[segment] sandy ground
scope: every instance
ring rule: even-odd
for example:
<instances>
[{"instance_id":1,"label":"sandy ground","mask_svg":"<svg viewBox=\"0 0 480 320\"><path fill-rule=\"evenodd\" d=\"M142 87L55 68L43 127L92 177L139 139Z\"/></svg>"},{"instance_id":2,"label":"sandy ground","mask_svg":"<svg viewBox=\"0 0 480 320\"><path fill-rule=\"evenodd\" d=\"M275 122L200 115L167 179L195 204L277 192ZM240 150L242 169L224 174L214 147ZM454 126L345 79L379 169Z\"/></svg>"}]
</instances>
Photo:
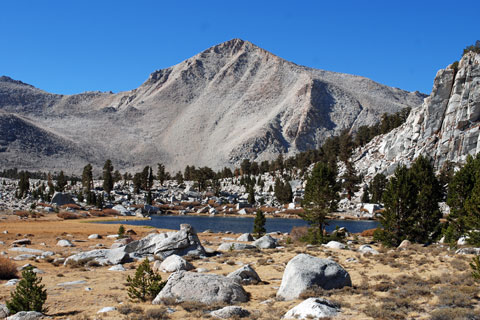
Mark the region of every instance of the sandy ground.
<instances>
[{"instance_id":1,"label":"sandy ground","mask_svg":"<svg viewBox=\"0 0 480 320\"><path fill-rule=\"evenodd\" d=\"M210 273L227 274L248 263L256 270L264 284L243 286L251 295L250 301L241 305L252 313L250 319L279 319L289 309L304 300L280 301L275 298L287 262L297 254L304 253L323 258L331 257L345 268L351 275L353 288L333 291L313 292L309 295L323 297L340 303L342 313L335 319L400 319L405 318L430 319L430 315L435 309L461 307L465 310L480 313L478 285L471 279L468 263L472 257L455 255L445 247L431 246L426 248L414 245L405 250L393 250L371 245L382 253L376 256L360 254L354 250L360 245L372 241L355 235L351 239L357 241L347 250L333 250L318 246L307 246L301 243L285 244L285 248L256 251L245 251L229 252L221 256L191 261L195 267L208 269ZM149 319L139 314L154 310L170 308L176 311L164 317L174 319L185 319L208 318L207 307L187 305L154 306L148 303L129 303L125 285L127 275L133 276L137 262L126 264L126 272L109 271L107 267L73 267L56 266L46 261L14 261L18 267L29 262L45 272L41 276L48 292L48 315L55 319ZM9 251L12 241L28 237L33 243L27 247L56 252L55 257L66 257L77 252L89 250L100 243L108 247L115 241L104 236L118 232L118 225L89 223L84 220L61 220L53 215L36 220L21 220L13 216L0 220L0 232L7 230L8 234L0 233L0 252L6 252L8 257L14 257L20 253ZM205 247L215 249L226 238L235 238L239 235L199 233L200 238ZM116 311L100 314L96 313L103 307L118 307L130 305L141 308L126 315ZM147 227L126 225L127 229L132 227L137 234L134 238L138 239L149 233L163 231ZM3 286L6 281L0 281L0 303L5 303L14 287ZM74 243L77 247L65 248L56 246L58 239L83 240ZM59 283L84 280L85 284L59 287ZM88 240L87 236L94 233L102 234L104 239ZM462 297L445 297L445 292L462 294ZM162 273L162 278L166 280L169 274ZM348 258L356 258L349 263Z\"/></svg>"}]
</instances>

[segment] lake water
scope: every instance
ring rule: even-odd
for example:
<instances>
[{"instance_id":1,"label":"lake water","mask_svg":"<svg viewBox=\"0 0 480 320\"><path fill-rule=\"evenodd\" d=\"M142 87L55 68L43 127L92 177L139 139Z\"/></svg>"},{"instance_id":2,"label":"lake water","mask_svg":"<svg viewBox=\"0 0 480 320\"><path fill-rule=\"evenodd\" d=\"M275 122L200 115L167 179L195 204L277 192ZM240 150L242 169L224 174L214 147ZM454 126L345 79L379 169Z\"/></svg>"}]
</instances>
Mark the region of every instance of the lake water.
<instances>
[{"instance_id":1,"label":"lake water","mask_svg":"<svg viewBox=\"0 0 480 320\"><path fill-rule=\"evenodd\" d=\"M193 226L197 232L202 232L209 229L215 232L220 232L231 231L235 233L241 233L252 232L254 218L248 217L231 217L209 216L188 216L166 215L164 216L152 216L152 220L141 220L121 221L123 220L102 222L100 223L113 224L135 225L150 226L158 228L177 230L179 229L180 224L189 224ZM336 226L341 227L345 227L349 232L358 233L368 229L376 228L379 224L377 221L363 221L341 220L329 220L326 229L330 231L334 230ZM300 219L270 218L266 218L266 228L267 232L279 231L283 233L291 231L292 227L299 226L304 226L308 225L304 220Z\"/></svg>"}]
</instances>

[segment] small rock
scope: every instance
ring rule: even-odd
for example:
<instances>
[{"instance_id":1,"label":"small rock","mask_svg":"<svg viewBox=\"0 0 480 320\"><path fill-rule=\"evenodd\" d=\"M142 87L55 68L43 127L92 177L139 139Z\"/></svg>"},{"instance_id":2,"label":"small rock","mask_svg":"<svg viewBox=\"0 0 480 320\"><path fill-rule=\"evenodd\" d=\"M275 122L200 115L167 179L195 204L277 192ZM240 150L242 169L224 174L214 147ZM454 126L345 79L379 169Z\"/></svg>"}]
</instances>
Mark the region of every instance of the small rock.
<instances>
[{"instance_id":1,"label":"small rock","mask_svg":"<svg viewBox=\"0 0 480 320\"><path fill-rule=\"evenodd\" d=\"M102 239L102 236L98 234L92 234L88 236L88 239Z\"/></svg>"},{"instance_id":2,"label":"small rock","mask_svg":"<svg viewBox=\"0 0 480 320\"><path fill-rule=\"evenodd\" d=\"M56 245L62 247L75 247L75 245L71 242L68 240L59 240Z\"/></svg>"},{"instance_id":3,"label":"small rock","mask_svg":"<svg viewBox=\"0 0 480 320\"><path fill-rule=\"evenodd\" d=\"M207 273L209 270L206 268L197 268L196 271L198 273Z\"/></svg>"},{"instance_id":4,"label":"small rock","mask_svg":"<svg viewBox=\"0 0 480 320\"><path fill-rule=\"evenodd\" d=\"M256 249L256 246L244 243L238 243L232 242L230 243L222 243L217 249L218 251L222 251L241 250L252 249Z\"/></svg>"},{"instance_id":5,"label":"small rock","mask_svg":"<svg viewBox=\"0 0 480 320\"><path fill-rule=\"evenodd\" d=\"M10 315L9 309L5 306L7 305L1 304L0 305L0 319L3 319Z\"/></svg>"},{"instance_id":6,"label":"small rock","mask_svg":"<svg viewBox=\"0 0 480 320\"><path fill-rule=\"evenodd\" d=\"M74 286L84 284L87 282L84 280L78 280L76 281L65 282L57 284L57 286L64 286L62 287L70 286Z\"/></svg>"},{"instance_id":7,"label":"small rock","mask_svg":"<svg viewBox=\"0 0 480 320\"><path fill-rule=\"evenodd\" d=\"M403 240L399 246L398 245L398 249L405 249L409 247L410 245L411 247L411 242L408 240Z\"/></svg>"},{"instance_id":8,"label":"small rock","mask_svg":"<svg viewBox=\"0 0 480 320\"><path fill-rule=\"evenodd\" d=\"M26 239L21 239L13 241L12 244L13 245L30 245L32 240L24 238Z\"/></svg>"},{"instance_id":9,"label":"small rock","mask_svg":"<svg viewBox=\"0 0 480 320\"><path fill-rule=\"evenodd\" d=\"M105 307L101 309L97 312L97 314L111 312L111 311L115 311L117 309L114 307Z\"/></svg>"},{"instance_id":10,"label":"small rock","mask_svg":"<svg viewBox=\"0 0 480 320\"><path fill-rule=\"evenodd\" d=\"M332 249L346 249L346 245L340 242L336 241L330 241L322 246Z\"/></svg>"},{"instance_id":11,"label":"small rock","mask_svg":"<svg viewBox=\"0 0 480 320\"><path fill-rule=\"evenodd\" d=\"M329 318L335 316L340 312L340 308L335 304L325 299L319 298L309 298L291 309L284 315L284 319L318 319Z\"/></svg>"},{"instance_id":12,"label":"small rock","mask_svg":"<svg viewBox=\"0 0 480 320\"><path fill-rule=\"evenodd\" d=\"M221 309L210 312L210 315L216 318L229 319L235 317L235 318L239 318L248 317L251 313L247 310L237 306L228 306Z\"/></svg>"},{"instance_id":13,"label":"small rock","mask_svg":"<svg viewBox=\"0 0 480 320\"><path fill-rule=\"evenodd\" d=\"M5 284L5 286L14 286L21 280L17 279L12 279L8 281Z\"/></svg>"},{"instance_id":14,"label":"small rock","mask_svg":"<svg viewBox=\"0 0 480 320\"><path fill-rule=\"evenodd\" d=\"M361 245L358 250L359 252L364 253L362 254L369 253L374 255L378 255L379 253L379 252L371 247L372 246L366 245Z\"/></svg>"},{"instance_id":15,"label":"small rock","mask_svg":"<svg viewBox=\"0 0 480 320\"><path fill-rule=\"evenodd\" d=\"M241 235L236 239L238 241L249 242L254 240L252 235L249 233L245 233Z\"/></svg>"},{"instance_id":16,"label":"small rock","mask_svg":"<svg viewBox=\"0 0 480 320\"><path fill-rule=\"evenodd\" d=\"M8 316L7 320L33 320L45 318L43 314L39 312L33 311L21 311L9 317Z\"/></svg>"},{"instance_id":17,"label":"small rock","mask_svg":"<svg viewBox=\"0 0 480 320\"><path fill-rule=\"evenodd\" d=\"M124 265L119 264L117 265L115 265L109 268L108 270L111 271L126 271L126 269L122 266Z\"/></svg>"}]
</instances>

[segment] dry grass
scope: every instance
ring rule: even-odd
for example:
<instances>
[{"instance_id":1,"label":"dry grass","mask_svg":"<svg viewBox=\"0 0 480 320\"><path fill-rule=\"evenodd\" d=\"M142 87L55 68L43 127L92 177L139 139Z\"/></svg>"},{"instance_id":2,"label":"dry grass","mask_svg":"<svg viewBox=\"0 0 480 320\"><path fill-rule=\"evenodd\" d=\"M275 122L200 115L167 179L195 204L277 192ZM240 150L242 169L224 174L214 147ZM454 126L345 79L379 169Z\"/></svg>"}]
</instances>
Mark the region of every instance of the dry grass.
<instances>
[{"instance_id":1,"label":"dry grass","mask_svg":"<svg viewBox=\"0 0 480 320\"><path fill-rule=\"evenodd\" d=\"M65 220L74 219L79 219L79 215L76 214L76 213L64 211L57 214L58 217Z\"/></svg>"},{"instance_id":2,"label":"dry grass","mask_svg":"<svg viewBox=\"0 0 480 320\"><path fill-rule=\"evenodd\" d=\"M17 278L17 268L15 264L10 259L2 257L0 257L0 279L3 280L9 280L15 278Z\"/></svg>"}]
</instances>

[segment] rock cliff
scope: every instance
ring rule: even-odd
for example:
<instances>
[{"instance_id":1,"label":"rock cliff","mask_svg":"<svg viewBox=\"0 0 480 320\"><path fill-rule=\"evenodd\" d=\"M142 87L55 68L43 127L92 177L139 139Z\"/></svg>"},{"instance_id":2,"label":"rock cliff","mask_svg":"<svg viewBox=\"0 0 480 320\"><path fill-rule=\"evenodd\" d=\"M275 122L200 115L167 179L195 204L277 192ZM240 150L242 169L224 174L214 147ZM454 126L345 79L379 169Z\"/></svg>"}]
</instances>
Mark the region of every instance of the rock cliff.
<instances>
[{"instance_id":1,"label":"rock cliff","mask_svg":"<svg viewBox=\"0 0 480 320\"><path fill-rule=\"evenodd\" d=\"M409 165L415 158L422 154L432 157L438 170L447 161L462 163L469 154L474 155L480 151L480 54L469 52L462 57L457 66L453 64L444 69L438 71L435 78L432 92L421 107L413 109L405 123L387 134L375 138L369 143L354 154L353 159L358 170L366 176L367 180L379 173L392 174L399 164Z\"/></svg>"}]
</instances>

